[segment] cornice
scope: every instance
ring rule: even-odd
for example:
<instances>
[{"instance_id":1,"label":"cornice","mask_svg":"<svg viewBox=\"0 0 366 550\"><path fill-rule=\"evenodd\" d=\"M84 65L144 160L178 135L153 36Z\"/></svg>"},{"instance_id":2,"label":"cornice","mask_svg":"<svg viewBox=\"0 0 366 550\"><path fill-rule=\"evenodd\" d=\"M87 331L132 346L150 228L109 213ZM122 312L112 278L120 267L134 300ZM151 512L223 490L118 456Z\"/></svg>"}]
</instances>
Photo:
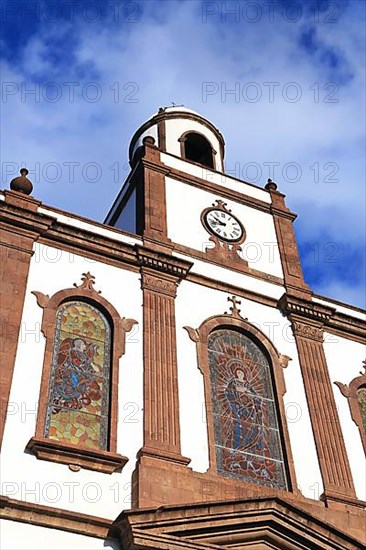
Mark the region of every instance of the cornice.
<instances>
[{"instance_id":1,"label":"cornice","mask_svg":"<svg viewBox=\"0 0 366 550\"><path fill-rule=\"evenodd\" d=\"M179 170L175 168L170 167L169 171L166 175L172 178L190 185L225 197L245 205L250 206L266 213L271 214L271 204L260 200L240 192L236 191L224 186ZM238 179L239 183L244 183L239 180Z\"/></svg>"},{"instance_id":2,"label":"cornice","mask_svg":"<svg viewBox=\"0 0 366 550\"><path fill-rule=\"evenodd\" d=\"M173 249L174 251L200 260L216 266L222 268L227 269L241 273L250 277L253 277L278 286L284 287L284 280L280 277L254 269L244 264L240 269L237 267L218 262L208 257L206 253L196 249L177 243L172 243L174 248Z\"/></svg>"},{"instance_id":3,"label":"cornice","mask_svg":"<svg viewBox=\"0 0 366 550\"><path fill-rule=\"evenodd\" d=\"M323 325L328 322L335 312L335 308L328 307L320 304L315 303L309 300L302 299L285 293L280 299L277 306L287 315L292 319L306 320L308 323L312 323L316 326Z\"/></svg>"},{"instance_id":4,"label":"cornice","mask_svg":"<svg viewBox=\"0 0 366 550\"><path fill-rule=\"evenodd\" d=\"M310 330L311 327L354 341L361 343L366 343L366 323L364 320L342 313L336 311L336 307L331 307L308 300L299 298L287 293L282 296L278 302L277 307L294 322L294 329L303 335L305 331L300 328L300 324L304 324L308 325L307 332L308 335L312 334L316 337L320 337L316 332Z\"/></svg>"},{"instance_id":5,"label":"cornice","mask_svg":"<svg viewBox=\"0 0 366 550\"><path fill-rule=\"evenodd\" d=\"M110 520L80 513L29 502L14 499L4 496L0 496L0 517L14 521L28 523L35 525L46 527L102 539L110 538L117 539L117 534L113 529L113 522Z\"/></svg>"},{"instance_id":6,"label":"cornice","mask_svg":"<svg viewBox=\"0 0 366 550\"><path fill-rule=\"evenodd\" d=\"M122 542L127 537L132 542L131 549L136 547L145 540L147 548L155 548L158 541L169 543L170 548L185 548L194 549L203 547L212 548L231 548L234 541L236 547L251 547L259 542L261 548L286 548L293 550L300 548L311 550L328 550L336 548L346 548L357 550L363 549L363 536L361 527L350 534L340 519L339 514L321 508L316 501L312 503L289 497L281 498L268 494L261 497L225 502L217 501L175 506L162 506L157 509L131 510L122 513L116 521L115 526L120 529ZM356 516L361 524L364 516L360 514Z\"/></svg>"},{"instance_id":7,"label":"cornice","mask_svg":"<svg viewBox=\"0 0 366 550\"><path fill-rule=\"evenodd\" d=\"M272 204L270 207L270 212L275 215L288 219L293 222L297 217L297 214L294 213L287 209L288 210L281 209L277 207Z\"/></svg>"},{"instance_id":8,"label":"cornice","mask_svg":"<svg viewBox=\"0 0 366 550\"><path fill-rule=\"evenodd\" d=\"M162 163L157 163L152 161L152 160L145 157L141 157L140 164L144 167L152 170L156 172L163 173L164 175L168 175L171 171L171 169ZM156 147L149 145L145 145L145 147L151 147L156 149Z\"/></svg>"},{"instance_id":9,"label":"cornice","mask_svg":"<svg viewBox=\"0 0 366 550\"><path fill-rule=\"evenodd\" d=\"M50 228L40 241L47 245L58 243L63 247L68 245L78 251L82 251L82 253L95 258L96 255L104 259L111 259L120 264L136 264L136 257L132 247L135 245L122 242L118 240L100 235L86 229L82 229L59 222L55 222Z\"/></svg>"},{"instance_id":10,"label":"cornice","mask_svg":"<svg viewBox=\"0 0 366 550\"><path fill-rule=\"evenodd\" d=\"M172 256L140 245L135 245L134 249L135 249L137 257L137 263L143 268L149 268L175 277L178 279L182 279L186 277L193 264L193 262L188 261L178 258Z\"/></svg>"},{"instance_id":11,"label":"cornice","mask_svg":"<svg viewBox=\"0 0 366 550\"><path fill-rule=\"evenodd\" d=\"M355 318L345 314L336 312L327 322L325 325L324 330L340 337L342 337L356 341L360 343L366 344L366 321L361 319Z\"/></svg>"},{"instance_id":12,"label":"cornice","mask_svg":"<svg viewBox=\"0 0 366 550\"><path fill-rule=\"evenodd\" d=\"M217 280L191 271L187 276L187 281L192 283L201 285L234 295L271 307L276 308L278 303L278 300L269 296L264 295L257 292L251 291L246 288L235 285L222 281Z\"/></svg>"},{"instance_id":13,"label":"cornice","mask_svg":"<svg viewBox=\"0 0 366 550\"><path fill-rule=\"evenodd\" d=\"M42 235L46 233L55 221L55 218L38 212L34 209L24 208L24 206L28 206L28 203L32 204L32 207L35 202L38 208L39 203L38 201L26 201L22 198L16 202L0 201L0 222L3 228L10 227L12 226L17 228L18 232L30 232L30 233ZM15 194L15 192L6 192L5 196L8 197Z\"/></svg>"}]
</instances>

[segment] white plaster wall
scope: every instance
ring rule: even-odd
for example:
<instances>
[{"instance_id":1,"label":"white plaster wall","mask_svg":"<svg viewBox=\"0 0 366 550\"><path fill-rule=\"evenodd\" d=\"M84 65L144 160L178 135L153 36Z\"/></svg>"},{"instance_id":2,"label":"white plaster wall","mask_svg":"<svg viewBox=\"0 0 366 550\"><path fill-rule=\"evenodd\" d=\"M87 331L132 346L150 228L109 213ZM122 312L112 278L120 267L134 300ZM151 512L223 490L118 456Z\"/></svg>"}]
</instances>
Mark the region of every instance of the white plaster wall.
<instances>
[{"instance_id":1,"label":"white plaster wall","mask_svg":"<svg viewBox=\"0 0 366 550\"><path fill-rule=\"evenodd\" d=\"M216 199L222 199L227 203L227 207L242 222L246 232L246 241L241 245L243 258L247 260L250 267L254 269L280 277L284 276L282 268L273 219L271 215L253 208L228 200L223 197L188 185L171 178L166 178L166 193L168 236L175 242L202 251L214 244L208 240L210 235L203 226L200 219L201 213L205 208L212 206Z\"/></svg>"},{"instance_id":2,"label":"white plaster wall","mask_svg":"<svg viewBox=\"0 0 366 550\"><path fill-rule=\"evenodd\" d=\"M205 412L203 379L197 365L196 345L189 337L183 326L198 328L208 317L228 312L231 305L227 300L227 293L204 287L184 280L179 286L176 302L177 341L182 454L192 459L190 466L196 471L205 472L208 467L208 454L206 416ZM292 358L284 373L287 390L284 399L288 429L298 485L304 496L318 500L323 490L310 420L294 337L288 322L277 309L238 297L241 299L241 314L266 334L274 344L279 352Z\"/></svg>"},{"instance_id":3,"label":"white plaster wall","mask_svg":"<svg viewBox=\"0 0 366 550\"><path fill-rule=\"evenodd\" d=\"M101 539L54 529L33 525L26 523L15 522L8 520L0 520L0 547L4 550L120 550L121 546L117 542L106 539Z\"/></svg>"},{"instance_id":4,"label":"white plaster wall","mask_svg":"<svg viewBox=\"0 0 366 550\"><path fill-rule=\"evenodd\" d=\"M161 161L166 165L215 184L220 185L229 189L260 200L269 204L271 203L271 199L270 195L267 191L256 186L234 178L226 174L214 172L208 168L194 164L176 157L171 156L167 154L161 153Z\"/></svg>"},{"instance_id":5,"label":"white plaster wall","mask_svg":"<svg viewBox=\"0 0 366 550\"><path fill-rule=\"evenodd\" d=\"M215 170L221 170L222 163L222 159L219 141L214 133L209 128L197 121L189 119L176 118L178 119L169 119L165 121L166 127L166 148L167 152L180 157L181 154L179 138L186 132L190 131L199 133L205 136L213 148L217 152L214 156L215 162Z\"/></svg>"},{"instance_id":6,"label":"white plaster wall","mask_svg":"<svg viewBox=\"0 0 366 550\"><path fill-rule=\"evenodd\" d=\"M88 514L114 519L122 510L130 507L131 475L134 468L136 453L142 445L143 430L142 423L142 299L138 274L64 252L43 245L35 244L35 253L31 261L13 380L9 401L9 411L5 427L1 466L2 493L13 498L82 512ZM72 287L74 282L80 285L82 273L89 271L96 277L95 288L102 291L102 296L113 304L121 316L135 319L139 323L126 337L126 353L120 359L119 382L119 411L117 452L129 457L129 461L121 473L104 474L83 469L76 473L69 470L68 466L36 459L33 455L24 453L24 449L29 440L35 433L37 408L44 356L45 340L40 330L43 310L38 306L32 290L40 291L51 296L59 290Z\"/></svg>"},{"instance_id":7,"label":"white plaster wall","mask_svg":"<svg viewBox=\"0 0 366 550\"><path fill-rule=\"evenodd\" d=\"M358 498L364 501L366 500L366 475L365 458L362 444L358 428L351 418L348 402L334 382L340 382L348 385L355 378L359 376L362 369L362 363L365 359L365 346L359 343L333 335L327 333L324 348L326 357L335 400L340 420L341 426L352 473L356 491Z\"/></svg>"}]
</instances>

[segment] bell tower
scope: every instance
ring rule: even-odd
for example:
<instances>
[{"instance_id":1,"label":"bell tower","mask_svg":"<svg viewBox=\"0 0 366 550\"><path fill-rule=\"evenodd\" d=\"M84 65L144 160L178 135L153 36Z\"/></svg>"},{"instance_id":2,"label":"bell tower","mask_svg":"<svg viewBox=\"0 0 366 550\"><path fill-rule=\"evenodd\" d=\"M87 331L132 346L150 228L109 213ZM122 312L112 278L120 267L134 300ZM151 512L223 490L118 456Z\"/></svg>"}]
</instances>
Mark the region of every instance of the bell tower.
<instances>
[{"instance_id":1,"label":"bell tower","mask_svg":"<svg viewBox=\"0 0 366 550\"><path fill-rule=\"evenodd\" d=\"M183 107L163 107L137 130L131 140L129 148L129 159L131 171L121 191L106 218L105 223L131 232L140 234L146 239L161 243L162 239L168 245L166 200L164 180L170 171L168 166L159 170L154 169L154 164L161 164L161 154L166 154L172 161L175 157L178 163L182 161L183 173L192 164L204 170L223 172L224 146L224 140L221 134L214 125L193 110Z\"/></svg>"},{"instance_id":2,"label":"bell tower","mask_svg":"<svg viewBox=\"0 0 366 550\"><path fill-rule=\"evenodd\" d=\"M131 140L129 148L129 159L131 171L106 218L105 223L141 236L145 244L149 243L160 250L186 252L206 261L225 266L261 279L279 282L283 280L292 293L299 296L310 296L310 291L303 278L295 237L292 224L296 217L285 205L284 195L279 192L275 183L269 180L264 189L225 174L224 164L225 144L222 134L212 123L194 111L185 107L163 107L137 130Z\"/></svg>"}]
</instances>

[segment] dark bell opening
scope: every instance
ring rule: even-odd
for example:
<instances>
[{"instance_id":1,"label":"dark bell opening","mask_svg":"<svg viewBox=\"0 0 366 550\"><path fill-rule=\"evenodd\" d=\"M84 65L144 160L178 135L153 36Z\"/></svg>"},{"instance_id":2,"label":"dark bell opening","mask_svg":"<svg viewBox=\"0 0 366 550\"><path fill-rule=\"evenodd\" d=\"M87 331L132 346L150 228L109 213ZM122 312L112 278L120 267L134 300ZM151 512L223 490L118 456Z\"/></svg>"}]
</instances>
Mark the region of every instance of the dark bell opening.
<instances>
[{"instance_id":1,"label":"dark bell opening","mask_svg":"<svg viewBox=\"0 0 366 550\"><path fill-rule=\"evenodd\" d=\"M214 168L213 162L213 158L212 149L210 143L202 136L195 133L191 133L186 136L184 144L185 150L185 159L193 161L199 163L206 166L210 168Z\"/></svg>"}]
</instances>

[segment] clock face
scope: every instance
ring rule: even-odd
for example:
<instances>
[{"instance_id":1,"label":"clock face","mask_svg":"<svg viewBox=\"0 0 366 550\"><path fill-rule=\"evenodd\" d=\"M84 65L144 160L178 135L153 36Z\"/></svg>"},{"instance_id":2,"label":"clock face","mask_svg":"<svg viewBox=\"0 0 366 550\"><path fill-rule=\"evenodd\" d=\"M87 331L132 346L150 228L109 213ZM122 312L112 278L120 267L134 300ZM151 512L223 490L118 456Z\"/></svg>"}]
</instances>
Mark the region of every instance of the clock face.
<instances>
[{"instance_id":1,"label":"clock face","mask_svg":"<svg viewBox=\"0 0 366 550\"><path fill-rule=\"evenodd\" d=\"M228 212L218 209L209 209L204 216L204 221L207 229L213 234L223 240L231 242L236 242L242 239L244 232L242 225L237 218Z\"/></svg>"}]
</instances>

